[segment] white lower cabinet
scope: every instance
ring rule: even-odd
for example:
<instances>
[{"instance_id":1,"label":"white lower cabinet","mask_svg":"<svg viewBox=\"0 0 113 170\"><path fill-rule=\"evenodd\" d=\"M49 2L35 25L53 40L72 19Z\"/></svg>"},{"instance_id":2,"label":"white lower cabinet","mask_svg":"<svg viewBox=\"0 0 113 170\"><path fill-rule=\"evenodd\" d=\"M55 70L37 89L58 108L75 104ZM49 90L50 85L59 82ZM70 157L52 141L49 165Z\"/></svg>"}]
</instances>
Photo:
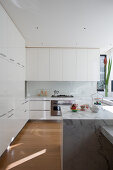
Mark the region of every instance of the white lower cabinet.
<instances>
[{"instance_id":1,"label":"white lower cabinet","mask_svg":"<svg viewBox=\"0 0 113 170\"><path fill-rule=\"evenodd\" d=\"M30 101L30 110L38 110L41 111L39 110L43 111L50 110L50 101Z\"/></svg>"},{"instance_id":2,"label":"white lower cabinet","mask_svg":"<svg viewBox=\"0 0 113 170\"><path fill-rule=\"evenodd\" d=\"M24 126L28 120L29 118L29 103L27 102L23 102L25 103L21 103L19 107L14 109L9 110L6 114L0 115L0 157L2 154L8 146L21 130Z\"/></svg>"},{"instance_id":3,"label":"white lower cabinet","mask_svg":"<svg viewBox=\"0 0 113 170\"><path fill-rule=\"evenodd\" d=\"M49 101L30 101L30 119L46 119L51 117L51 110L50 112L51 108L51 102Z\"/></svg>"},{"instance_id":4,"label":"white lower cabinet","mask_svg":"<svg viewBox=\"0 0 113 170\"><path fill-rule=\"evenodd\" d=\"M50 117L50 111L30 111L30 119L33 119L31 120L36 119L48 119L46 118Z\"/></svg>"},{"instance_id":5,"label":"white lower cabinet","mask_svg":"<svg viewBox=\"0 0 113 170\"><path fill-rule=\"evenodd\" d=\"M7 138L7 118L5 114L4 116L0 117L0 156L1 156L3 152L4 152L8 145Z\"/></svg>"}]
</instances>

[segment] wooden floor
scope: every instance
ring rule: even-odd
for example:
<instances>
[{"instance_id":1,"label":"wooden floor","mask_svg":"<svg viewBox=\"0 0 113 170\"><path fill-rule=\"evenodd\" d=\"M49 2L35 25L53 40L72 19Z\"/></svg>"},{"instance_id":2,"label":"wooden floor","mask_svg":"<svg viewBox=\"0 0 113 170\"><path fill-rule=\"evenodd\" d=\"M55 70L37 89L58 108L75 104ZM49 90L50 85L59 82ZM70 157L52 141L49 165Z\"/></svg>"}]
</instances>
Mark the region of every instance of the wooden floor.
<instances>
[{"instance_id":1,"label":"wooden floor","mask_svg":"<svg viewBox=\"0 0 113 170\"><path fill-rule=\"evenodd\" d=\"M5 151L1 158L0 159L0 170L10 170L8 169L15 170L61 170L61 141L62 125L60 122L48 121L29 121L25 126L13 142L10 147L9 150Z\"/></svg>"}]
</instances>

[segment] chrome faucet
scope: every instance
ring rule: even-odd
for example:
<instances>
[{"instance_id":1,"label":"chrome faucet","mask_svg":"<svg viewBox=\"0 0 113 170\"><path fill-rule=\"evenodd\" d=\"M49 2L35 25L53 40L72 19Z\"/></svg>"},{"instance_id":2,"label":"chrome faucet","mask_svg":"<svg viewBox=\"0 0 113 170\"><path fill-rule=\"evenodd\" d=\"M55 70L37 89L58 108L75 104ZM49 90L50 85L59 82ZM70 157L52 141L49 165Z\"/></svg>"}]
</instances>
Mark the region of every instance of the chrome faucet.
<instances>
[{"instance_id":1,"label":"chrome faucet","mask_svg":"<svg viewBox=\"0 0 113 170\"><path fill-rule=\"evenodd\" d=\"M57 93L58 95L59 91L55 90L54 90L54 95L55 97Z\"/></svg>"}]
</instances>

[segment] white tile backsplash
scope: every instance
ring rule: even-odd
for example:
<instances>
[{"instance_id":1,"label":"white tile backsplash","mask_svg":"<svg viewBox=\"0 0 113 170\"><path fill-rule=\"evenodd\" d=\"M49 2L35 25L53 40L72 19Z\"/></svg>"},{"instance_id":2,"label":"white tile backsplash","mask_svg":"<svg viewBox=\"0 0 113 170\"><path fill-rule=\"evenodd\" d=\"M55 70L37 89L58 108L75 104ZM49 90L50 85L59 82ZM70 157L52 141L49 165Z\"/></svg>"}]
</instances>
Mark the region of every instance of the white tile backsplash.
<instances>
[{"instance_id":1,"label":"white tile backsplash","mask_svg":"<svg viewBox=\"0 0 113 170\"><path fill-rule=\"evenodd\" d=\"M30 81L26 83L27 85L27 96L35 96L40 93L41 90L47 90L48 94L48 96L51 96L53 94L54 90L58 90L59 92L59 94L61 94L74 95L75 97L79 96L79 97L83 96L84 98L84 96L89 97L89 96L97 91L97 82L62 82L64 81L60 82L49 82L45 81L47 82L36 81L38 82L34 81Z\"/></svg>"}]
</instances>

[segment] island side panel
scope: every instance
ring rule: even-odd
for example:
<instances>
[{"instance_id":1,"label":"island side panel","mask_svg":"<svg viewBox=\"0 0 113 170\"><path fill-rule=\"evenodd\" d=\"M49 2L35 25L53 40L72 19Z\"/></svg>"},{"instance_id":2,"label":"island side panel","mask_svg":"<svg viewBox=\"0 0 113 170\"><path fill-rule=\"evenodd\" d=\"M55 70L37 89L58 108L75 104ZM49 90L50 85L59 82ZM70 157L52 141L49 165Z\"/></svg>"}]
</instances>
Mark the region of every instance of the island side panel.
<instances>
[{"instance_id":1,"label":"island side panel","mask_svg":"<svg viewBox=\"0 0 113 170\"><path fill-rule=\"evenodd\" d=\"M99 169L106 170L113 170L113 145L109 143L109 141L102 135L100 130L101 126L109 125L113 125L113 120L97 120L83 119L85 120L77 119L64 119L63 122L63 170L101 170Z\"/></svg>"}]
</instances>

